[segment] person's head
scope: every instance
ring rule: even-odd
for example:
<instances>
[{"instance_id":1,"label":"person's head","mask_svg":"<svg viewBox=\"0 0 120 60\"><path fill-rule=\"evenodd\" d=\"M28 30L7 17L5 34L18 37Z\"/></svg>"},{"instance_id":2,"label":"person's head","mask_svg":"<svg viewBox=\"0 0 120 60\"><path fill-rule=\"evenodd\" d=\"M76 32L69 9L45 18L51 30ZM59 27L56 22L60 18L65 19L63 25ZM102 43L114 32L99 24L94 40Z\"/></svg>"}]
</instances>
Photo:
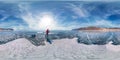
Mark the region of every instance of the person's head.
<instances>
[{"instance_id":1,"label":"person's head","mask_svg":"<svg viewBox=\"0 0 120 60\"><path fill-rule=\"evenodd\" d=\"M46 30L49 31L49 29Z\"/></svg>"}]
</instances>

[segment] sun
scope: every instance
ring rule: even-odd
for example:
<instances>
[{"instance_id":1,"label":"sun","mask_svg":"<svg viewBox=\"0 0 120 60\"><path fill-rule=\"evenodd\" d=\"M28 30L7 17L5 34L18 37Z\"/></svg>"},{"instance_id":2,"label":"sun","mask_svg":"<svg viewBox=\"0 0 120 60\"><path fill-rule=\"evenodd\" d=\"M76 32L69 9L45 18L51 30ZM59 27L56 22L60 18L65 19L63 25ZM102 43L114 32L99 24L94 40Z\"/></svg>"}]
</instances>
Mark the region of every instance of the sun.
<instances>
[{"instance_id":1,"label":"sun","mask_svg":"<svg viewBox=\"0 0 120 60\"><path fill-rule=\"evenodd\" d=\"M50 15L43 15L40 19L39 24L39 28L42 30L49 29L53 29L55 27L55 23L54 18Z\"/></svg>"}]
</instances>

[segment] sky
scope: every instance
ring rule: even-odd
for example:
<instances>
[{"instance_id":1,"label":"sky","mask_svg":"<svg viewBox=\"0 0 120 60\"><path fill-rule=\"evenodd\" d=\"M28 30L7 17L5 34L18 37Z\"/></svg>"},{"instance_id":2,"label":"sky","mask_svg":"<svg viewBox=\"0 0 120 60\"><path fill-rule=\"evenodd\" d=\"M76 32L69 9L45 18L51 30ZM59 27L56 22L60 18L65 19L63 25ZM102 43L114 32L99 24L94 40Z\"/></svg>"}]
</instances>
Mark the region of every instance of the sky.
<instances>
[{"instance_id":1,"label":"sky","mask_svg":"<svg viewBox=\"0 0 120 60\"><path fill-rule=\"evenodd\" d=\"M107 27L120 27L120 1L112 1L114 0L108 1L88 1L90 0L82 1L26 1L17 1L11 0L13 1L0 1L0 28L13 28L15 30L44 30L48 29L55 30L69 30L77 28L90 26Z\"/></svg>"}]
</instances>

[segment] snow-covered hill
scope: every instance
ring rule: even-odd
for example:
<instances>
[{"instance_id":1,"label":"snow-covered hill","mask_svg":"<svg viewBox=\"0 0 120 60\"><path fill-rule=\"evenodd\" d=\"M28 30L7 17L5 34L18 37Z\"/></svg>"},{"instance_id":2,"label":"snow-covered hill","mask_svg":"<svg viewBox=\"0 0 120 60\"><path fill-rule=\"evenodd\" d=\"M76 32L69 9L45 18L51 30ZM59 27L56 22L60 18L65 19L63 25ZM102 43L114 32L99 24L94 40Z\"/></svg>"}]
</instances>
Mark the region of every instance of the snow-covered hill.
<instances>
[{"instance_id":1,"label":"snow-covered hill","mask_svg":"<svg viewBox=\"0 0 120 60\"><path fill-rule=\"evenodd\" d=\"M46 42L45 41L46 45L42 46L36 46L32 44L30 43L32 42L28 42L30 41L24 38L19 38L21 39L17 39L12 41L5 44L0 45L0 60L120 60L120 53L119 55L120 51L120 45L113 45L109 43L110 44L102 45L91 45L79 44L76 42L76 38L72 39L68 39L54 40L53 44L49 44Z\"/></svg>"}]
</instances>

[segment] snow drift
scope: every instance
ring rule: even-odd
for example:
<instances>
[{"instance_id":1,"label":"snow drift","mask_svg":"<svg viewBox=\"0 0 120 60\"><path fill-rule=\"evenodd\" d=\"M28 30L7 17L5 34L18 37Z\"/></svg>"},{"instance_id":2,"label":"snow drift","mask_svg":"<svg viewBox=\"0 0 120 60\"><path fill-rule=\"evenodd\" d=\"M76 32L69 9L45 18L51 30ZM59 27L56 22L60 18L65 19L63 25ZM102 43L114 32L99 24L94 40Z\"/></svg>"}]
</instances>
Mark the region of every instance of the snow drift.
<instances>
[{"instance_id":1,"label":"snow drift","mask_svg":"<svg viewBox=\"0 0 120 60\"><path fill-rule=\"evenodd\" d=\"M76 41L77 38L72 39L68 39L54 40L53 44L49 44L45 42L47 44L43 46L37 46L33 45L30 41L24 38L19 38L21 39L17 39L13 41L9 42L5 44L0 45L0 60L49 60L47 59L52 60L119 60L120 58L119 59L120 53L119 55L120 51L120 45L111 45L110 43L106 45L92 45L78 44Z\"/></svg>"}]
</instances>

